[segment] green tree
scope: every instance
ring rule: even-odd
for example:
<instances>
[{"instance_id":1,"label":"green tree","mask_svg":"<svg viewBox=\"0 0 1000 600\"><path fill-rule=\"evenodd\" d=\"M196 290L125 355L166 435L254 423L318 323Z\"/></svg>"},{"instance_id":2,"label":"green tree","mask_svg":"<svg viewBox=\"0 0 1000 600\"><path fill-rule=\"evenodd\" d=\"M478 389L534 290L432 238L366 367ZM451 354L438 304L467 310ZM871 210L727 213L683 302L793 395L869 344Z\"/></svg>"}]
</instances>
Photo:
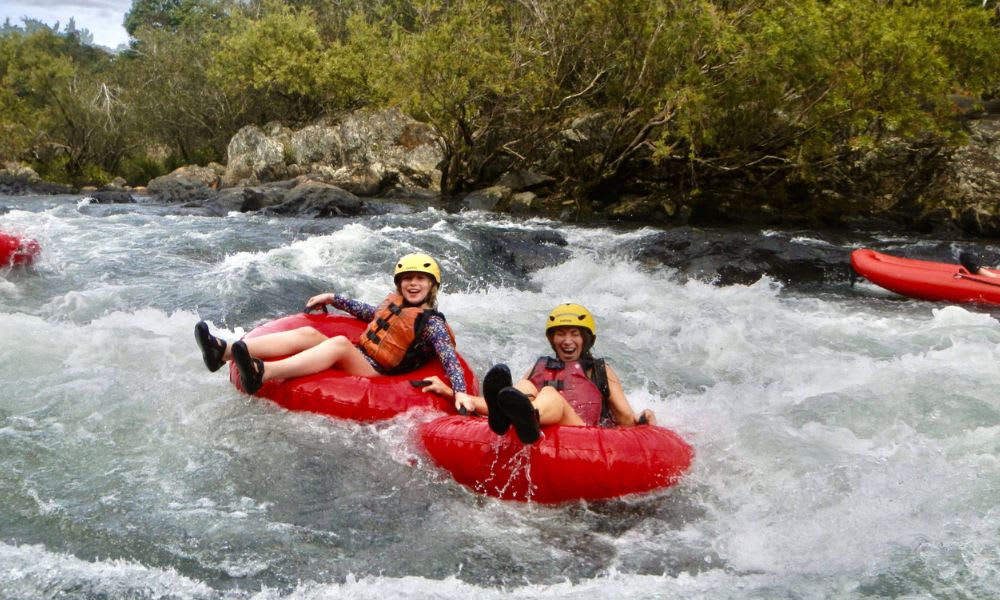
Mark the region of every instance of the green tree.
<instances>
[{"instance_id":1,"label":"green tree","mask_svg":"<svg viewBox=\"0 0 1000 600\"><path fill-rule=\"evenodd\" d=\"M124 101L129 107L128 128L146 143L140 153L145 153L157 146L167 149L169 162L194 163L223 160L228 141L238 128L252 118L251 99L220 87L206 75L213 67L213 52L226 26L226 20L220 19L208 23L186 24L174 32L143 27L136 31L133 49L120 57L116 64L116 75L124 90Z\"/></svg>"},{"instance_id":2,"label":"green tree","mask_svg":"<svg viewBox=\"0 0 1000 600\"><path fill-rule=\"evenodd\" d=\"M854 149L874 148L889 134L907 136L934 134L954 138L959 124L947 112L946 95L962 90L978 95L996 83L1000 61L990 60L1000 49L989 11L969 7L961 0L896 3L876 0L624 1L587 0L567 11L555 1L530 0L550 73L554 75L560 98L550 119L599 115L595 138L583 154L563 160L564 174L592 182L598 194L616 190L623 179L638 172L678 181L716 175L754 179L825 172Z\"/></svg>"},{"instance_id":3,"label":"green tree","mask_svg":"<svg viewBox=\"0 0 1000 600\"><path fill-rule=\"evenodd\" d=\"M183 28L198 28L199 24L213 20L224 19L230 8L232 3L226 0L133 0L132 7L125 15L123 25L130 36L135 37L141 28L145 28L157 31L176 32Z\"/></svg>"},{"instance_id":4,"label":"green tree","mask_svg":"<svg viewBox=\"0 0 1000 600\"><path fill-rule=\"evenodd\" d=\"M7 160L26 160L32 162L52 178L62 180L81 180L85 173L114 170L124 149L123 134L118 125L124 111L113 86L108 84L106 77L112 57L83 43L74 27L65 34L57 34L55 28L32 28L32 33L11 33L0 38L0 136L0 153Z\"/></svg>"},{"instance_id":5,"label":"green tree","mask_svg":"<svg viewBox=\"0 0 1000 600\"><path fill-rule=\"evenodd\" d=\"M917 3L833 0L793 2L771 1L734 23L733 33L739 41L721 62L706 68L698 107L684 112L679 124L686 135L679 139L675 130L664 130L661 140L667 148L682 138L700 164L711 169L732 170L766 165L768 169L804 173L827 168L853 148L873 148L888 134L895 136L938 135L951 136L957 133L957 124L946 109L946 96L960 89L981 91L1000 74L996 61L983 60L1000 49L985 11L966 9L960 0L933 0Z\"/></svg>"},{"instance_id":6,"label":"green tree","mask_svg":"<svg viewBox=\"0 0 1000 600\"><path fill-rule=\"evenodd\" d=\"M213 63L207 72L211 80L231 94L247 97L258 110L257 117L262 121L276 118L291 122L307 121L342 106L357 105L353 100L357 78L351 75L359 69L343 59L339 42L329 47L321 39L314 14L308 8L297 11L281 3L268 2L261 9L262 15L241 14L234 17L226 34L220 38L217 49L213 53ZM364 90L357 90L357 96L364 96ZM364 59L355 55L354 60Z\"/></svg>"},{"instance_id":7,"label":"green tree","mask_svg":"<svg viewBox=\"0 0 1000 600\"><path fill-rule=\"evenodd\" d=\"M431 123L442 137L446 159L442 184L445 191L457 191L482 180L484 172L502 153L509 152L519 133L510 127L519 114L524 117L522 108L546 86L537 51L514 25L523 23L518 5L482 0L459 0L446 4L430 0L413 2L416 16L413 31L394 21L386 22L391 42L388 49L388 60L379 82L380 88L391 103L400 105L416 117Z\"/></svg>"}]
</instances>

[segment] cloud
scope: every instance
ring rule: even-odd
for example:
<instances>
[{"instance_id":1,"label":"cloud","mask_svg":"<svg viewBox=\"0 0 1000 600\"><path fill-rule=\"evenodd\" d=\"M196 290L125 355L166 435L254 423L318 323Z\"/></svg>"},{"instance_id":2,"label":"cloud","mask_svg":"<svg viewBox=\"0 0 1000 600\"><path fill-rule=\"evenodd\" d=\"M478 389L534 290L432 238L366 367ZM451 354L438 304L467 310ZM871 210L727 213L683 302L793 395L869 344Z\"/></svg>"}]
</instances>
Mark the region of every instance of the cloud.
<instances>
[{"instance_id":1,"label":"cloud","mask_svg":"<svg viewBox=\"0 0 1000 600\"><path fill-rule=\"evenodd\" d=\"M102 10L110 12L123 14L129 10L132 4L131 0L74 0L68 2L64 0L35 0L28 2L15 0L4 4L21 5L28 9L32 8L69 14L82 10L85 11Z\"/></svg>"},{"instance_id":2,"label":"cloud","mask_svg":"<svg viewBox=\"0 0 1000 600\"><path fill-rule=\"evenodd\" d=\"M86 29L93 34L95 43L114 49L119 45L128 42L128 36L122 25L125 13L131 8L132 0L74 0L70 1L44 0L7 0L0 4L0 23L8 18L15 24L20 24L25 17L41 21L51 26L57 23L63 28L73 18L78 29Z\"/></svg>"}]
</instances>

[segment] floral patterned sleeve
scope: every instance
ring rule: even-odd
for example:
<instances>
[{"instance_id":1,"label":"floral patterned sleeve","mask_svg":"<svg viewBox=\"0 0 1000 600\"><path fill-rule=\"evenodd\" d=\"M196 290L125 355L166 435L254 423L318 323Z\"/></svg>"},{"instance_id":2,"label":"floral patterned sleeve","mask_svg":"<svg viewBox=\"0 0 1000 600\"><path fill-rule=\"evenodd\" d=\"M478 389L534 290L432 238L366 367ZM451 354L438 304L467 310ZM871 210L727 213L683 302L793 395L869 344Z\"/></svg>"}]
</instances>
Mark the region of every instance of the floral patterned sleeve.
<instances>
[{"instance_id":1,"label":"floral patterned sleeve","mask_svg":"<svg viewBox=\"0 0 1000 600\"><path fill-rule=\"evenodd\" d=\"M422 341L433 347L450 381L452 389L456 392L467 392L466 383L463 370L459 362L455 348L443 319L437 316L432 316L427 321L422 333Z\"/></svg>"},{"instance_id":2,"label":"floral patterned sleeve","mask_svg":"<svg viewBox=\"0 0 1000 600\"><path fill-rule=\"evenodd\" d=\"M374 318L376 307L369 304L348 298L339 294L334 294L334 299L331 305L337 309L343 311L364 322L371 322Z\"/></svg>"}]
</instances>

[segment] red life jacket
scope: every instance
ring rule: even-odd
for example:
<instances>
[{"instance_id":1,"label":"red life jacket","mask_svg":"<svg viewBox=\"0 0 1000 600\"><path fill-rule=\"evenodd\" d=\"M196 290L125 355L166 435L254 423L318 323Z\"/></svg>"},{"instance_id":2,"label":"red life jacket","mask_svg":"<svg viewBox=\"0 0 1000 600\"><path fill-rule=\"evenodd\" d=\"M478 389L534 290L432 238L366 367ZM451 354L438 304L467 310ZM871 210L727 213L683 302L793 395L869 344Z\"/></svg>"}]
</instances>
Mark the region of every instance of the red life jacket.
<instances>
[{"instance_id":1,"label":"red life jacket","mask_svg":"<svg viewBox=\"0 0 1000 600\"><path fill-rule=\"evenodd\" d=\"M606 373L603 359L595 359L592 364L588 361L570 361L566 363L550 357L539 357L528 378L539 390L547 384L559 391L586 425L596 426L606 423L610 415L607 404ZM586 367L591 367L591 377L587 375ZM600 385L603 378L604 385Z\"/></svg>"},{"instance_id":2,"label":"red life jacket","mask_svg":"<svg viewBox=\"0 0 1000 600\"><path fill-rule=\"evenodd\" d=\"M377 362L387 374L402 373L414 370L428 361L433 355L421 341L421 334L428 318L436 315L444 319L444 315L435 310L416 307L403 307L403 297L397 293L389 295L376 310L373 319L359 337L358 345L363 352ZM454 334L445 322L453 346L455 342Z\"/></svg>"}]
</instances>

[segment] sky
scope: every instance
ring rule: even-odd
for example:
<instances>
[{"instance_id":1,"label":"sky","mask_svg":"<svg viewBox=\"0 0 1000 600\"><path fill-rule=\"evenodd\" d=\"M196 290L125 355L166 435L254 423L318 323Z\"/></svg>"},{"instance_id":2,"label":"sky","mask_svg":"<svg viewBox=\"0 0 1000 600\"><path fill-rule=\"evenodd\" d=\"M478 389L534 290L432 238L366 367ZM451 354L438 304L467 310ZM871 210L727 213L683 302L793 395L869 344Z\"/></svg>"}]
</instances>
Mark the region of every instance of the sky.
<instances>
[{"instance_id":1,"label":"sky","mask_svg":"<svg viewBox=\"0 0 1000 600\"><path fill-rule=\"evenodd\" d=\"M115 49L121 44L127 43L128 35L122 25L125 13L131 8L132 0L0 0L0 24L8 18L14 25L21 25L24 16L41 21L50 26L58 22L62 31L70 18L74 18L77 29L88 29L93 35L95 44Z\"/></svg>"}]
</instances>

